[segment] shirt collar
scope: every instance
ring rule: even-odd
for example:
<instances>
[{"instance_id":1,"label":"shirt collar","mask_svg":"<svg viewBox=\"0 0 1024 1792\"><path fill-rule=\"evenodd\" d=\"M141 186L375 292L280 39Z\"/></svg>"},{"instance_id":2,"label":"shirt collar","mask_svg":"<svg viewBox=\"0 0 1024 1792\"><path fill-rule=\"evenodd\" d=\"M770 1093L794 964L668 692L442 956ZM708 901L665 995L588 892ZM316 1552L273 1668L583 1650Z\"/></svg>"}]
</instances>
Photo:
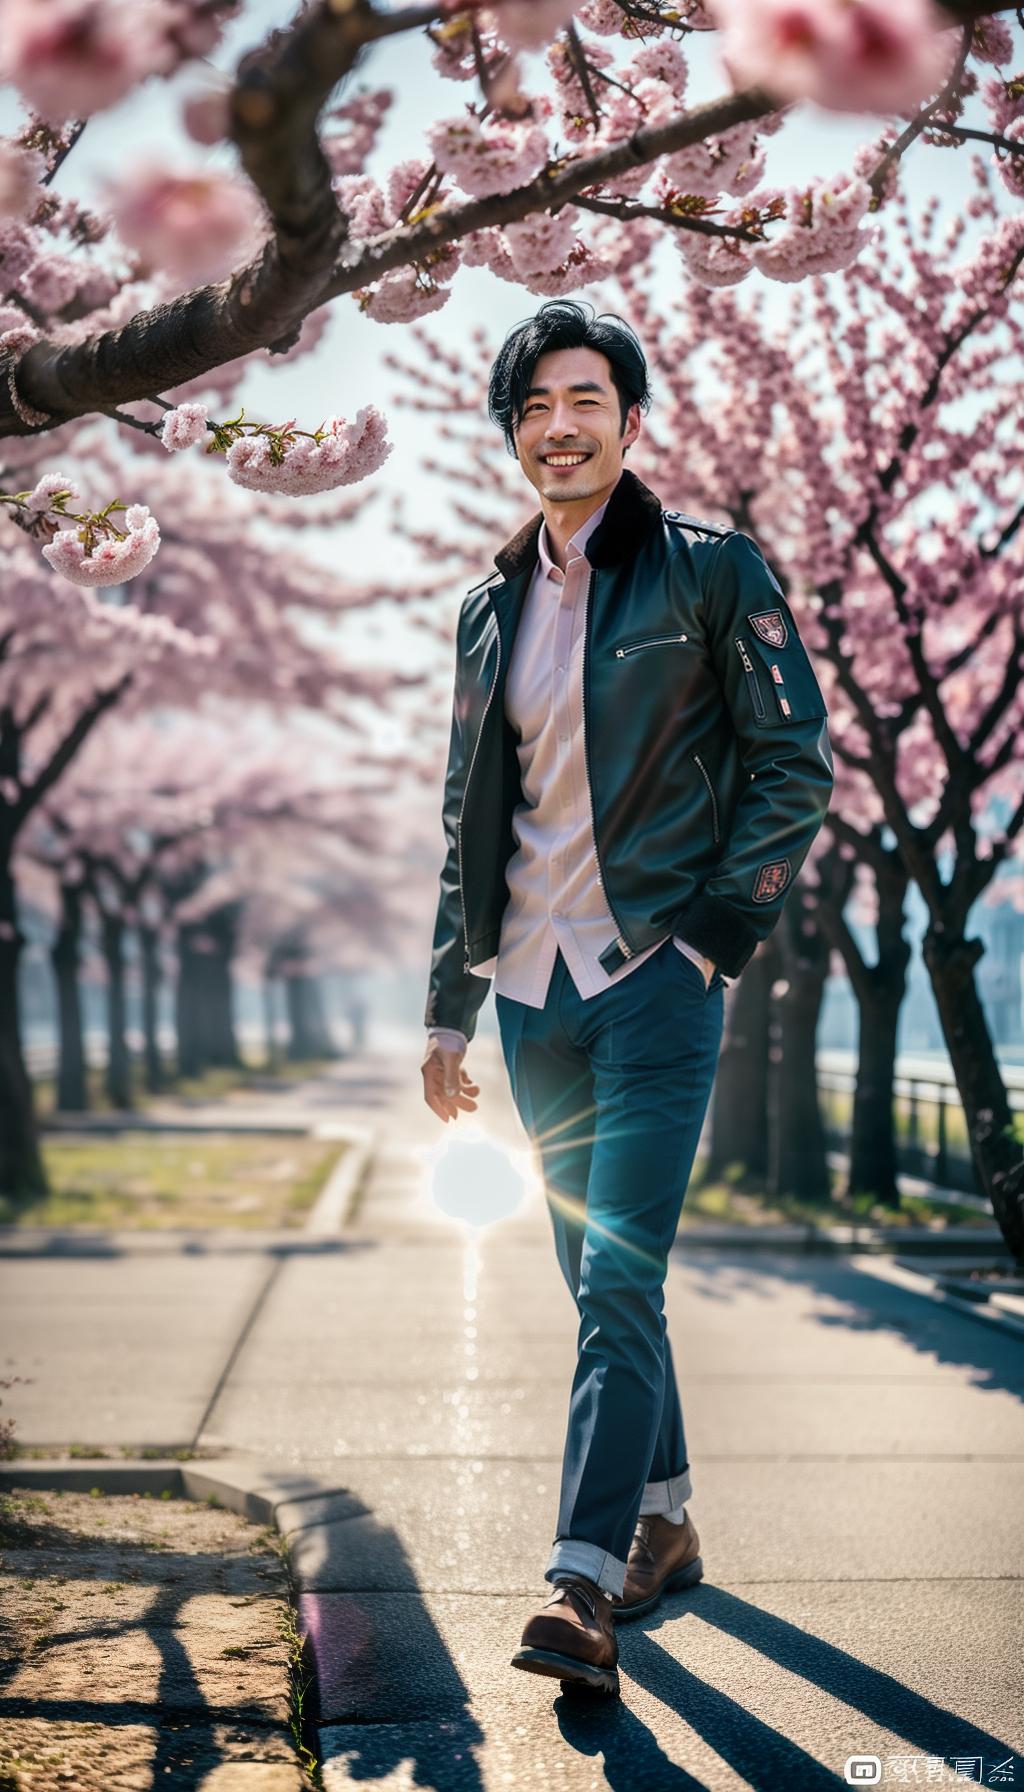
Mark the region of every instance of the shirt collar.
<instances>
[{"instance_id":1,"label":"shirt collar","mask_svg":"<svg viewBox=\"0 0 1024 1792\"><path fill-rule=\"evenodd\" d=\"M580 555L585 555L586 543L601 521L611 496L579 526L567 545L566 554L567 562ZM563 581L564 573L554 562L550 554L546 520L540 528L538 539L538 552L541 577L552 577L559 583Z\"/></svg>"}]
</instances>

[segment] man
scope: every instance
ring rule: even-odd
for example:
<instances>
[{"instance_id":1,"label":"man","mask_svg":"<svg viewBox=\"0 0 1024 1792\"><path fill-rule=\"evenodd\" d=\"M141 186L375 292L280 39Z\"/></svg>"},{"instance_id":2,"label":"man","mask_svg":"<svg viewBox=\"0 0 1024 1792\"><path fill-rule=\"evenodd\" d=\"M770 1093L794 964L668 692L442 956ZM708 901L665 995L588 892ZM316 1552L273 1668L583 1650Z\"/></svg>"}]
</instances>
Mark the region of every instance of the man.
<instances>
[{"instance_id":1,"label":"man","mask_svg":"<svg viewBox=\"0 0 1024 1792\"><path fill-rule=\"evenodd\" d=\"M559 1262L579 1310L578 1359L571 1394L556 1535L545 1576L555 1591L528 1623L512 1665L608 1693L618 1692L616 1622L651 1610L666 1589L693 1584L702 1574L697 1535L684 1503L692 1493L684 1427L663 1311L663 1279L718 1060L725 976L735 979L771 928L828 807L833 769L821 692L780 588L750 535L671 512L622 463L650 400L644 355L628 324L561 299L511 331L491 372L489 406L542 509L495 557L496 569L464 599L458 626L453 717L443 808L447 846L430 970L424 1100L444 1122L475 1109L479 1089L461 1063L492 974L504 1061L519 1114L540 1158Z\"/></svg>"}]
</instances>

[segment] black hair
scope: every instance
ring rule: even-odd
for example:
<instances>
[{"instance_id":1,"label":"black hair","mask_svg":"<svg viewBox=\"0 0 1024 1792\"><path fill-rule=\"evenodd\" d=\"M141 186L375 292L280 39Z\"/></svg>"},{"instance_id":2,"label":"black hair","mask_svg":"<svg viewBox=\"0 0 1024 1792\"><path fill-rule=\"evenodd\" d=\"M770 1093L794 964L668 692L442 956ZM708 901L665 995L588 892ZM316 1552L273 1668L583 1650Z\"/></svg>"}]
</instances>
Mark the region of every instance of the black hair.
<instances>
[{"instance_id":1,"label":"black hair","mask_svg":"<svg viewBox=\"0 0 1024 1792\"><path fill-rule=\"evenodd\" d=\"M533 317L523 320L509 331L491 370L488 393L488 410L491 420L502 429L509 453L516 456L514 431L521 421L537 360L545 353L560 349L589 348L602 353L608 360L620 403L620 433L625 429L629 408L637 402L645 412L651 402L647 363L636 334L624 320L609 312L595 318L592 306L566 299L548 300Z\"/></svg>"}]
</instances>

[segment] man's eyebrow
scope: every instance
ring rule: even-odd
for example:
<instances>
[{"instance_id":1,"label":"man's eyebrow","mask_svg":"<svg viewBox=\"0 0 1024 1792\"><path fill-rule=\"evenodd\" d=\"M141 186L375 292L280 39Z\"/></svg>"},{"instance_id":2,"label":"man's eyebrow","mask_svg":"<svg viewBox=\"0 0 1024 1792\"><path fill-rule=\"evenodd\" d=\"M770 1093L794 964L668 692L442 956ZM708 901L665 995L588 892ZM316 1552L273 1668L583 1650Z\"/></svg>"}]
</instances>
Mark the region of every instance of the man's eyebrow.
<instances>
[{"instance_id":1,"label":"man's eyebrow","mask_svg":"<svg viewBox=\"0 0 1024 1792\"><path fill-rule=\"evenodd\" d=\"M574 384L566 388L571 392L593 392L605 394L607 389L598 382L592 380ZM535 395L549 395L551 389L546 386L533 386L526 392L526 399Z\"/></svg>"}]
</instances>

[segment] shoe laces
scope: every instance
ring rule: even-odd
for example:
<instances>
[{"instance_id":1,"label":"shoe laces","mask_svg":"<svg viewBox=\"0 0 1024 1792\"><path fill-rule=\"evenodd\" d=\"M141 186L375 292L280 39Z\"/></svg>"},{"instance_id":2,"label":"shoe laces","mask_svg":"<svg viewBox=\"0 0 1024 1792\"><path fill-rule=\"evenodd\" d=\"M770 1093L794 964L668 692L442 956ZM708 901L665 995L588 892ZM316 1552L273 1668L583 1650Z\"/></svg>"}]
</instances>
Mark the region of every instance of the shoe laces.
<instances>
[{"instance_id":1,"label":"shoe laces","mask_svg":"<svg viewBox=\"0 0 1024 1792\"><path fill-rule=\"evenodd\" d=\"M565 1579L556 1583L555 1592L546 1604L553 1604L565 1598L569 1598L570 1602L575 1604L576 1599L581 1600L592 1619L597 1622L597 1611L595 1598L589 1588L580 1581L573 1579Z\"/></svg>"}]
</instances>

